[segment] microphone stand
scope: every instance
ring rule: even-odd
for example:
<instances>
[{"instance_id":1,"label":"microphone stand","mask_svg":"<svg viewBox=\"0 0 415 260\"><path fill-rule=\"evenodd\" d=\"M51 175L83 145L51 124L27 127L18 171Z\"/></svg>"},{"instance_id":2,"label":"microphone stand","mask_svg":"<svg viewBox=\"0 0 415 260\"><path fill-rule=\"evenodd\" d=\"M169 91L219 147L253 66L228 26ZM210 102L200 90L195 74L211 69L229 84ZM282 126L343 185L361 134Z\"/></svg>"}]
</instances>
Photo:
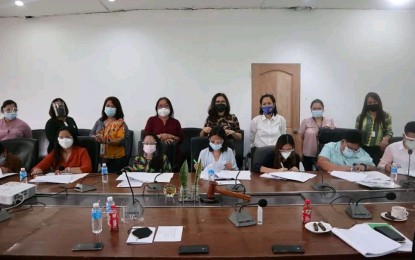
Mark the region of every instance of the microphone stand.
<instances>
[{"instance_id":1,"label":"microphone stand","mask_svg":"<svg viewBox=\"0 0 415 260\"><path fill-rule=\"evenodd\" d=\"M316 183L312 184L312 188L315 190L320 191L326 191L324 190L329 189L333 191L333 192L337 192L336 191L332 186L327 183L325 183L323 178L323 174L320 170L316 163L314 161L314 164L318 172L321 177L321 182Z\"/></svg>"},{"instance_id":2,"label":"microphone stand","mask_svg":"<svg viewBox=\"0 0 415 260\"><path fill-rule=\"evenodd\" d=\"M138 221L142 219L143 217L144 209L138 199L135 198L134 195L133 189L130 182L129 177L126 170L124 169L123 169L127 179L132 196L132 201L127 204L125 209L124 220L125 221L130 220L134 221Z\"/></svg>"},{"instance_id":3,"label":"microphone stand","mask_svg":"<svg viewBox=\"0 0 415 260\"><path fill-rule=\"evenodd\" d=\"M359 202L363 200L370 199L385 198L389 200L393 200L397 197L395 193L389 193L383 196L372 197L359 199L356 203L349 204L345 211L351 218L358 219L371 219L372 217L371 213L363 206L365 205L360 205Z\"/></svg>"},{"instance_id":4,"label":"microphone stand","mask_svg":"<svg viewBox=\"0 0 415 260\"><path fill-rule=\"evenodd\" d=\"M235 184L227 185L227 189L235 192L239 191L239 188L242 187L243 189L243 193L247 192L245 187L242 183L238 184L238 177L241 171L240 169L235 177Z\"/></svg>"},{"instance_id":5,"label":"microphone stand","mask_svg":"<svg viewBox=\"0 0 415 260\"><path fill-rule=\"evenodd\" d=\"M230 221L237 227L242 227L251 226L257 224L257 223L250 214L244 211L243 212L243 208L249 205L259 205L260 207L264 207L268 204L266 200L261 200L257 202L259 203L250 204L246 204L241 206L238 211L234 211L229 218Z\"/></svg>"},{"instance_id":6,"label":"microphone stand","mask_svg":"<svg viewBox=\"0 0 415 260\"><path fill-rule=\"evenodd\" d=\"M145 184L144 187L144 191L146 187L152 192L158 192L158 193L162 191L163 189L163 185L157 182L156 178L162 174L163 174L163 170L161 167L160 173L157 174L154 178L153 183L149 184Z\"/></svg>"},{"instance_id":7,"label":"microphone stand","mask_svg":"<svg viewBox=\"0 0 415 260\"><path fill-rule=\"evenodd\" d=\"M402 187L403 188L415 188L415 182L410 180L410 170L411 160L411 156L414 150L410 149L408 151L409 158L408 161L408 165L407 178L406 180L402 180L400 183L400 184Z\"/></svg>"}]
</instances>

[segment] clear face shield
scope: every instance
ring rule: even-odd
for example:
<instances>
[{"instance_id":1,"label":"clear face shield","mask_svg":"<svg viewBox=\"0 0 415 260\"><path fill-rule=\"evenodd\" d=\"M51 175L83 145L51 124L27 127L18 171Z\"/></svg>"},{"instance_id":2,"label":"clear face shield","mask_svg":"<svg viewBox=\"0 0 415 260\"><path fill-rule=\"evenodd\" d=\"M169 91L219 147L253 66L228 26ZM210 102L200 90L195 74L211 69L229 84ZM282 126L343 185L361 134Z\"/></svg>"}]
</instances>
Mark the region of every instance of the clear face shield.
<instances>
[{"instance_id":1,"label":"clear face shield","mask_svg":"<svg viewBox=\"0 0 415 260\"><path fill-rule=\"evenodd\" d=\"M63 103L59 102L56 102L52 103L52 106L56 117L66 116L67 115L66 111L65 106Z\"/></svg>"}]
</instances>

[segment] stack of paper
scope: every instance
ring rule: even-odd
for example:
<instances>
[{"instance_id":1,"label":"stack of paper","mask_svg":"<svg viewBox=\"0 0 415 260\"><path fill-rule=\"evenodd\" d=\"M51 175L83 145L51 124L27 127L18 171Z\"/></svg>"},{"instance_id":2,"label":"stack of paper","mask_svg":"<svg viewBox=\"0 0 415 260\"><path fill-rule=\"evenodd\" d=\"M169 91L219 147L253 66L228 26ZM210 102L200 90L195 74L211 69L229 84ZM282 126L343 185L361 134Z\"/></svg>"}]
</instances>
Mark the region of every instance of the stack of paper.
<instances>
[{"instance_id":1,"label":"stack of paper","mask_svg":"<svg viewBox=\"0 0 415 260\"><path fill-rule=\"evenodd\" d=\"M37 177L29 181L31 183L54 183L67 184L72 183L80 179L85 177L89 173L77 174L55 175L54 173L53 174L49 174L41 176L37 176Z\"/></svg>"},{"instance_id":2,"label":"stack of paper","mask_svg":"<svg viewBox=\"0 0 415 260\"><path fill-rule=\"evenodd\" d=\"M238 180L251 180L251 172L249 171L240 171L224 170L220 170L222 171L215 172L215 179L227 179L231 180L236 178L236 176ZM210 179L209 178L206 167L204 171L202 171L200 178L206 180ZM239 176L238 174L239 172Z\"/></svg>"},{"instance_id":3,"label":"stack of paper","mask_svg":"<svg viewBox=\"0 0 415 260\"><path fill-rule=\"evenodd\" d=\"M294 172L291 171L287 172L278 172L270 173L273 177L282 178L284 179L297 181L301 182L305 182L312 178L313 178L317 175L315 174L314 174L303 172Z\"/></svg>"},{"instance_id":4,"label":"stack of paper","mask_svg":"<svg viewBox=\"0 0 415 260\"><path fill-rule=\"evenodd\" d=\"M395 184L394 183L388 176L382 173L377 171L357 172L334 171L330 174L335 177L357 183L368 187L379 188L396 188L400 187L399 185Z\"/></svg>"},{"instance_id":5,"label":"stack of paper","mask_svg":"<svg viewBox=\"0 0 415 260\"><path fill-rule=\"evenodd\" d=\"M332 228L332 232L364 256L367 257L376 257L386 255L396 251L401 247L400 243L396 242L380 233L372 229L366 222L362 224L358 224L349 229Z\"/></svg>"},{"instance_id":6,"label":"stack of paper","mask_svg":"<svg viewBox=\"0 0 415 260\"><path fill-rule=\"evenodd\" d=\"M163 173L161 174L157 173L137 172L127 172L128 176L131 182L132 179L144 183L153 183L155 178L157 182L168 183L169 183L173 176L173 173ZM115 180L119 180L122 181L127 180L127 179L124 172Z\"/></svg>"}]
</instances>

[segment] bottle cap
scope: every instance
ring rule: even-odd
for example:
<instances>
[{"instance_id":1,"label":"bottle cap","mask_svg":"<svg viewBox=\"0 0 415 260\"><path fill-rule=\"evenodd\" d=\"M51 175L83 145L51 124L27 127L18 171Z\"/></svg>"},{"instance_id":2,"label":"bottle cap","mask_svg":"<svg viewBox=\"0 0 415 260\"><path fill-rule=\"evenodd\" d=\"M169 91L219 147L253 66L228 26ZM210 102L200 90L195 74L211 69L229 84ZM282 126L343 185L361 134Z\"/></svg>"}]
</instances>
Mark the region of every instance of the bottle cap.
<instances>
[{"instance_id":1,"label":"bottle cap","mask_svg":"<svg viewBox=\"0 0 415 260\"><path fill-rule=\"evenodd\" d=\"M96 208L100 207L99 206L99 203L95 202L97 203L93 203L93 207Z\"/></svg>"},{"instance_id":2,"label":"bottle cap","mask_svg":"<svg viewBox=\"0 0 415 260\"><path fill-rule=\"evenodd\" d=\"M312 202L308 199L305 199L305 203L310 203Z\"/></svg>"},{"instance_id":3,"label":"bottle cap","mask_svg":"<svg viewBox=\"0 0 415 260\"><path fill-rule=\"evenodd\" d=\"M25 171L25 168L22 168L19 170L24 171Z\"/></svg>"},{"instance_id":4,"label":"bottle cap","mask_svg":"<svg viewBox=\"0 0 415 260\"><path fill-rule=\"evenodd\" d=\"M102 167L106 167L106 163L102 163Z\"/></svg>"},{"instance_id":5,"label":"bottle cap","mask_svg":"<svg viewBox=\"0 0 415 260\"><path fill-rule=\"evenodd\" d=\"M112 196L108 196L110 197L107 197L107 200L108 202L113 201L113 197Z\"/></svg>"}]
</instances>

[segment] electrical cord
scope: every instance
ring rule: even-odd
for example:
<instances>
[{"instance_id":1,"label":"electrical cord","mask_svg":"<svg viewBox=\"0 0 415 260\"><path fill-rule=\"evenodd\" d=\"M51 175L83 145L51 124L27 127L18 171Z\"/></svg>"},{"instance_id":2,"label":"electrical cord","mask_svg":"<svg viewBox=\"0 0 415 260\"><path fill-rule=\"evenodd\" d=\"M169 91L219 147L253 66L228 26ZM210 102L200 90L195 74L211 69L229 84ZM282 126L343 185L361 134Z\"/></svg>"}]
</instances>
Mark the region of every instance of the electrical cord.
<instances>
[{"instance_id":1,"label":"electrical cord","mask_svg":"<svg viewBox=\"0 0 415 260\"><path fill-rule=\"evenodd\" d=\"M38 204L42 204L45 208L46 206L46 204L42 202L36 202L26 205L21 205L24 206L29 206L29 207L17 210L15 210L7 213L12 214L13 214L18 212L28 210L33 208L33 205Z\"/></svg>"},{"instance_id":2,"label":"electrical cord","mask_svg":"<svg viewBox=\"0 0 415 260\"><path fill-rule=\"evenodd\" d=\"M335 201L340 198L349 198L350 200L349 199L349 204L354 201L353 200L351 197L347 196L340 196L336 198L331 201L330 204L331 204Z\"/></svg>"}]
</instances>

